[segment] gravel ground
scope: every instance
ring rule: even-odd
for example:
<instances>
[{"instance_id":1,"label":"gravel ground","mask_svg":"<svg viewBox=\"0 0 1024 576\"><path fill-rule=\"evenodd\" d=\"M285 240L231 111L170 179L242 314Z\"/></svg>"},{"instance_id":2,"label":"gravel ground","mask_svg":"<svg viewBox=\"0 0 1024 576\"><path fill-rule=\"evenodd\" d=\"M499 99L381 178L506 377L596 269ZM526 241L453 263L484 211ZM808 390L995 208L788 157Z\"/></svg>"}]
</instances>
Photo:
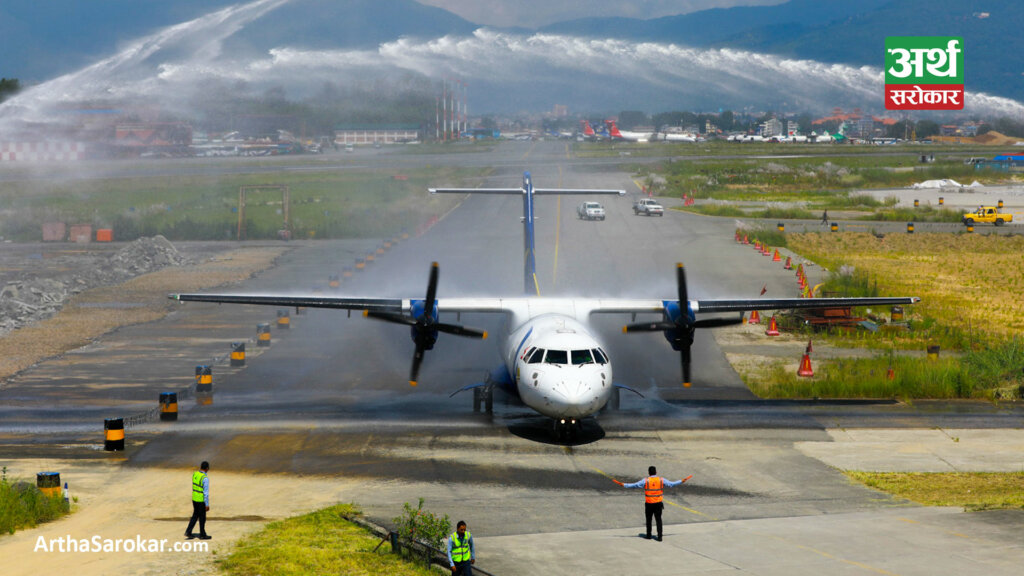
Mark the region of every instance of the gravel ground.
<instances>
[{"instance_id":1,"label":"gravel ground","mask_svg":"<svg viewBox=\"0 0 1024 576\"><path fill-rule=\"evenodd\" d=\"M0 351L0 387L9 378L39 362L87 344L105 333L123 326L158 320L168 313L174 304L165 297L171 291L199 290L243 280L271 266L288 248L279 244L192 243L176 246L160 237L130 243L77 245L5 244L0 252Z\"/></svg>"}]
</instances>

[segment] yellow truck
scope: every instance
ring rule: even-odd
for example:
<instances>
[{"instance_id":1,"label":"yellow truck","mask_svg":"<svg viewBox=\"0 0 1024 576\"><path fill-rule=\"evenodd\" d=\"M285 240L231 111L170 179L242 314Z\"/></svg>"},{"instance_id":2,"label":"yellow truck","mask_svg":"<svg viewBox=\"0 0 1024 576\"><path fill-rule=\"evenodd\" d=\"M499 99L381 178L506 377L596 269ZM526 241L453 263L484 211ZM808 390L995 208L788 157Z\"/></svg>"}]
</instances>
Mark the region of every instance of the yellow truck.
<instances>
[{"instance_id":1,"label":"yellow truck","mask_svg":"<svg viewBox=\"0 0 1024 576\"><path fill-rule=\"evenodd\" d=\"M963 215L962 221L964 225L972 225L978 223L992 223L998 227L1008 222L1012 222L1013 215L1009 213L1002 213L996 206L980 206L977 210Z\"/></svg>"}]
</instances>

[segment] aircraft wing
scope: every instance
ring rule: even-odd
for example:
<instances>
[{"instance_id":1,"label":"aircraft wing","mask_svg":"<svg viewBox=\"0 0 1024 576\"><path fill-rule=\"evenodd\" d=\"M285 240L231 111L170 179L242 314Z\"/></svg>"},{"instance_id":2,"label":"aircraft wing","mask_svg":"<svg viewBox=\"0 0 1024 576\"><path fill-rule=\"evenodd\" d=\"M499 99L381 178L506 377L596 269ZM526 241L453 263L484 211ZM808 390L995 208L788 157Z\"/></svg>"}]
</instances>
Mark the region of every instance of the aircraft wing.
<instances>
[{"instance_id":1,"label":"aircraft wing","mask_svg":"<svg viewBox=\"0 0 1024 576\"><path fill-rule=\"evenodd\" d=\"M690 301L690 306L694 313L717 313L759 310L811 309L893 305L910 305L920 301L919 297L862 297L858 298L789 298L773 299L702 299ZM590 313L657 313L664 312L667 304L677 305L678 300L674 299L659 300L655 299L598 299L588 303Z\"/></svg>"},{"instance_id":2,"label":"aircraft wing","mask_svg":"<svg viewBox=\"0 0 1024 576\"><path fill-rule=\"evenodd\" d=\"M411 311L414 299L359 297L310 295L294 295L221 294L209 293L181 293L168 295L170 299L185 302L199 302L233 304L244 304L289 307L302 307L353 310L388 313L407 313ZM436 298L438 312L473 313L509 313L522 302L521 298L504 299L500 298Z\"/></svg>"},{"instance_id":3,"label":"aircraft wing","mask_svg":"<svg viewBox=\"0 0 1024 576\"><path fill-rule=\"evenodd\" d=\"M706 313L763 310L836 308L891 305L909 305L919 302L920 298L916 297L856 297L852 298L792 298L770 299L717 299L697 300L690 303L695 313Z\"/></svg>"}]
</instances>

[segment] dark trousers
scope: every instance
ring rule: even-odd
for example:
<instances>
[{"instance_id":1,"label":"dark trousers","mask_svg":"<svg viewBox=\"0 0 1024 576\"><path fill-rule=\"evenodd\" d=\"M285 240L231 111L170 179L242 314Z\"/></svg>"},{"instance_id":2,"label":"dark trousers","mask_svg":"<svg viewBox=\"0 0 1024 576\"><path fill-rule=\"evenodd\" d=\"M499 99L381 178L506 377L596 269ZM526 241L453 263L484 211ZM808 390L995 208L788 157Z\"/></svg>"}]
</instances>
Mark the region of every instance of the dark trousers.
<instances>
[{"instance_id":1,"label":"dark trousers","mask_svg":"<svg viewBox=\"0 0 1024 576\"><path fill-rule=\"evenodd\" d=\"M206 517L206 509L204 501L197 502L193 501L193 513L186 530L186 534L191 534L198 519L200 531L200 535L206 535L205 529ZM659 528L660 526L660 515L659 517Z\"/></svg>"},{"instance_id":2,"label":"dark trousers","mask_svg":"<svg viewBox=\"0 0 1024 576\"><path fill-rule=\"evenodd\" d=\"M663 502L653 503L645 503L646 528L648 539L652 534L652 517L656 519L657 531L657 535L660 539L663 533L662 512L664 506Z\"/></svg>"},{"instance_id":3,"label":"dark trousers","mask_svg":"<svg viewBox=\"0 0 1024 576\"><path fill-rule=\"evenodd\" d=\"M472 576L472 566L469 560L462 562L455 562L455 569L453 572L453 576Z\"/></svg>"}]
</instances>

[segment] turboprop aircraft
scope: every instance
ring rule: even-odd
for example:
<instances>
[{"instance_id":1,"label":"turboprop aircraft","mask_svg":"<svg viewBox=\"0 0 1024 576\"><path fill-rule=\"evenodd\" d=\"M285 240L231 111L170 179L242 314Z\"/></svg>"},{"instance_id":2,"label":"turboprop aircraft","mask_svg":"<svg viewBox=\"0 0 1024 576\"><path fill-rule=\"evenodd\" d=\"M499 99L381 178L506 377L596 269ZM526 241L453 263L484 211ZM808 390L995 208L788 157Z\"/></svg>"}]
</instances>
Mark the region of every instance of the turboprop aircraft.
<instances>
[{"instance_id":1,"label":"turboprop aircraft","mask_svg":"<svg viewBox=\"0 0 1024 576\"><path fill-rule=\"evenodd\" d=\"M563 194L594 196L602 194L625 195L625 190L549 189L535 188L527 171L519 188L434 188L431 193L522 195L523 203L524 247L524 296L514 297L437 297L439 264L431 263L425 298L385 298L369 296L301 296L200 293L169 294L170 299L185 301L363 310L366 317L410 327L415 349L408 383L415 386L425 352L432 349L440 333L473 338L487 338L486 331L440 321L442 314L489 313L505 315L508 330L501 345L502 365L490 372L485 381L468 385L455 392L479 388L490 412L495 387L521 399L526 406L554 421L554 432L561 439L578 431L582 419L599 412L620 389L633 390L613 380L612 357L588 322L594 314L651 315L655 318L623 327L626 333L661 331L674 350L680 353L683 387L691 385L691 348L696 330L741 323L743 311L911 304L920 300L916 297L736 299L689 299L683 265L676 267L677 293L662 299L570 298L541 298L536 275L534 232L534 199L536 195ZM696 318L707 313L739 313L731 317Z\"/></svg>"},{"instance_id":2,"label":"turboprop aircraft","mask_svg":"<svg viewBox=\"0 0 1024 576\"><path fill-rule=\"evenodd\" d=\"M654 136L654 132L646 132L624 131L620 130L617 126L616 121L612 120L606 120L606 124L611 138L614 140L621 140L639 142L649 142Z\"/></svg>"}]
</instances>

